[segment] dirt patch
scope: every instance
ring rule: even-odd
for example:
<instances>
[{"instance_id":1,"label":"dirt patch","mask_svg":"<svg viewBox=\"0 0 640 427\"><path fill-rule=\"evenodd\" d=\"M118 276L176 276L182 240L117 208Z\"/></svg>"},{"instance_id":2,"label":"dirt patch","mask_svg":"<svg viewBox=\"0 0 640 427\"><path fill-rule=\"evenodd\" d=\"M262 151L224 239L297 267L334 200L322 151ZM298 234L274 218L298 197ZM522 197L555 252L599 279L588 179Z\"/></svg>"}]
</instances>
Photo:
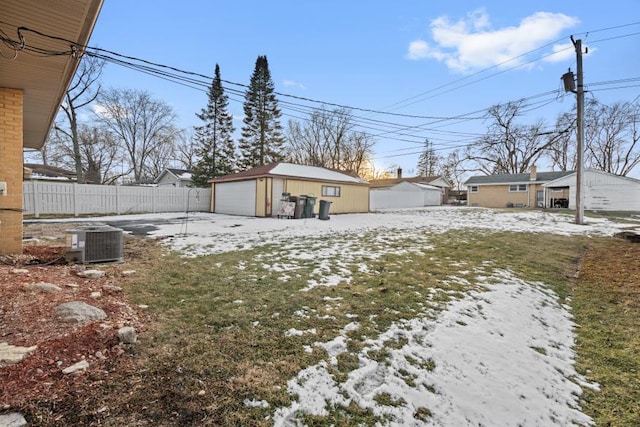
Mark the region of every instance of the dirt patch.
<instances>
[{"instance_id":1,"label":"dirt patch","mask_svg":"<svg viewBox=\"0 0 640 427\"><path fill-rule=\"evenodd\" d=\"M137 269L146 252L141 248L154 242L126 237L125 242L125 263L76 265L68 264L64 261L64 230L77 227L81 224L39 224L25 224L25 246L22 254L0 257L0 342L18 346L37 346L36 350L16 364L0 363L0 413L19 411L26 416L31 425L67 425L56 406L56 402L61 403L71 394L76 402L85 394L89 395L96 386L108 381L115 372L127 370L130 365L132 348L120 344L117 333L119 327L132 326L139 332L143 332L149 322L144 309L129 303L126 297L127 278L122 271ZM102 309L108 314L107 319L83 324L67 323L57 318L54 311L57 305L70 301L81 301ZM89 368L79 374L62 374L63 369L82 360L89 362ZM77 274L84 269L99 269L105 271L105 276L100 278L83 278ZM29 286L42 282L56 285L61 290L50 292L34 289ZM51 411L42 409L43 402L51 402Z\"/></svg>"}]
</instances>

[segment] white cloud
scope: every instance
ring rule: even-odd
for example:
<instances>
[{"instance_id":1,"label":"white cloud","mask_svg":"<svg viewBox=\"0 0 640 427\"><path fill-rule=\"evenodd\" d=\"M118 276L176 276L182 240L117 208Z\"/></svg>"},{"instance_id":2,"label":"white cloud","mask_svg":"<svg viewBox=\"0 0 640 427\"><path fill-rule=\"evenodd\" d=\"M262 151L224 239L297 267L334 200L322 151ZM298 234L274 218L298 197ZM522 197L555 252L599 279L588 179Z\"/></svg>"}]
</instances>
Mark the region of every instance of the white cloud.
<instances>
[{"instance_id":1,"label":"white cloud","mask_svg":"<svg viewBox=\"0 0 640 427\"><path fill-rule=\"evenodd\" d=\"M291 80L286 79L283 81L283 85L286 87L293 87L302 89L306 89L306 87L301 83Z\"/></svg>"},{"instance_id":2,"label":"white cloud","mask_svg":"<svg viewBox=\"0 0 640 427\"><path fill-rule=\"evenodd\" d=\"M577 24L579 19L560 13L537 12L521 20L518 26L510 26L498 29L492 29L489 16L484 9L478 9L468 14L466 18L453 22L446 16L438 17L431 22L430 28L433 41L432 45L421 39L412 41L409 45L407 58L414 60L425 59L435 59L446 64L450 69L460 72L468 72L472 70L503 64L506 68L526 63L527 59L520 56L558 38L563 31ZM563 51L564 45L556 45L548 53L554 53L545 60L554 62L566 59L570 55ZM539 57L546 52L541 51Z\"/></svg>"}]
</instances>

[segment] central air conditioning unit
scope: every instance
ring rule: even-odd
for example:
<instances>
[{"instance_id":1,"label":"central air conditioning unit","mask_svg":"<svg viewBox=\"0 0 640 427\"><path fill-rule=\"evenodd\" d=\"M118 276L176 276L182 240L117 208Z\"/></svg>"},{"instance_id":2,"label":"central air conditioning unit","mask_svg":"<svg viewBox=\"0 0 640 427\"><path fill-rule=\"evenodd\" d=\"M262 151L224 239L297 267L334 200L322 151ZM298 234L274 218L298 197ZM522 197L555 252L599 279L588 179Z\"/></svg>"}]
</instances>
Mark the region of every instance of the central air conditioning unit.
<instances>
[{"instance_id":1,"label":"central air conditioning unit","mask_svg":"<svg viewBox=\"0 0 640 427\"><path fill-rule=\"evenodd\" d=\"M66 231L66 238L67 246L65 256L67 262L89 263L100 262L123 261L123 230L107 226L90 226Z\"/></svg>"}]
</instances>

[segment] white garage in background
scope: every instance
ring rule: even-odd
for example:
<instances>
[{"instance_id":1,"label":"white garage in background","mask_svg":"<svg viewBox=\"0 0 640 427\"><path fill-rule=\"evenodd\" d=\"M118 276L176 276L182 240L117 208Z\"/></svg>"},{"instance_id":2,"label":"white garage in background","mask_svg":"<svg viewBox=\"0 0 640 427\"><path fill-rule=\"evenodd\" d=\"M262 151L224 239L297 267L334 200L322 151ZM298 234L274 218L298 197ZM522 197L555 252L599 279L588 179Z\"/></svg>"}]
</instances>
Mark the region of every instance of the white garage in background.
<instances>
[{"instance_id":1,"label":"white garage in background","mask_svg":"<svg viewBox=\"0 0 640 427\"><path fill-rule=\"evenodd\" d=\"M598 211L635 211L640 212L640 180L591 169L586 169L584 175L584 209ZM568 193L568 208L575 209L576 203L576 172L570 174L544 184L545 199L548 200L558 193L564 191L564 195Z\"/></svg>"},{"instance_id":2,"label":"white garage in background","mask_svg":"<svg viewBox=\"0 0 640 427\"><path fill-rule=\"evenodd\" d=\"M370 210L386 209L391 208L408 208L430 206L437 206L441 205L442 199L442 189L431 185L407 182L405 181L389 187L370 189Z\"/></svg>"},{"instance_id":3,"label":"white garage in background","mask_svg":"<svg viewBox=\"0 0 640 427\"><path fill-rule=\"evenodd\" d=\"M248 181L229 182L222 185L216 186L215 197L216 213L236 215L256 216L256 180L250 180Z\"/></svg>"}]
</instances>

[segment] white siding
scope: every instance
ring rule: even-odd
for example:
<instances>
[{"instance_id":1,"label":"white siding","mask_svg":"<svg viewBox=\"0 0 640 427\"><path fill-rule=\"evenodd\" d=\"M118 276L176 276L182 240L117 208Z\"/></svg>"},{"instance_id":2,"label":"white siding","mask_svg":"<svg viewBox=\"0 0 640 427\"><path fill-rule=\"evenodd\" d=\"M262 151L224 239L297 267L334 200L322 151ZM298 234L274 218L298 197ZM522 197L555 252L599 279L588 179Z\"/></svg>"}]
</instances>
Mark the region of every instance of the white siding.
<instances>
[{"instance_id":1,"label":"white siding","mask_svg":"<svg viewBox=\"0 0 640 427\"><path fill-rule=\"evenodd\" d=\"M405 186L399 185L386 189L372 189L370 192L370 210L394 208L408 208L430 206L437 206L441 205L441 191L438 189L423 189L410 184Z\"/></svg>"},{"instance_id":2,"label":"white siding","mask_svg":"<svg viewBox=\"0 0 640 427\"><path fill-rule=\"evenodd\" d=\"M23 182L23 213L38 217L43 214L81 215L88 214L113 214L155 212L179 212L188 210L193 211L208 211L210 206L211 190L206 189L162 187L111 186L57 182L50 182L34 180Z\"/></svg>"},{"instance_id":3,"label":"white siding","mask_svg":"<svg viewBox=\"0 0 640 427\"><path fill-rule=\"evenodd\" d=\"M224 182L215 184L215 212L223 214L250 216L256 216L256 179L252 180L235 182Z\"/></svg>"},{"instance_id":4,"label":"white siding","mask_svg":"<svg viewBox=\"0 0 640 427\"><path fill-rule=\"evenodd\" d=\"M634 179L622 177L599 171L589 170L584 173L584 208L588 210L619 211L640 211L640 181ZM570 191L569 202L569 208L575 209L576 205L576 176L573 174L546 184L545 187L555 187L568 186Z\"/></svg>"}]
</instances>

